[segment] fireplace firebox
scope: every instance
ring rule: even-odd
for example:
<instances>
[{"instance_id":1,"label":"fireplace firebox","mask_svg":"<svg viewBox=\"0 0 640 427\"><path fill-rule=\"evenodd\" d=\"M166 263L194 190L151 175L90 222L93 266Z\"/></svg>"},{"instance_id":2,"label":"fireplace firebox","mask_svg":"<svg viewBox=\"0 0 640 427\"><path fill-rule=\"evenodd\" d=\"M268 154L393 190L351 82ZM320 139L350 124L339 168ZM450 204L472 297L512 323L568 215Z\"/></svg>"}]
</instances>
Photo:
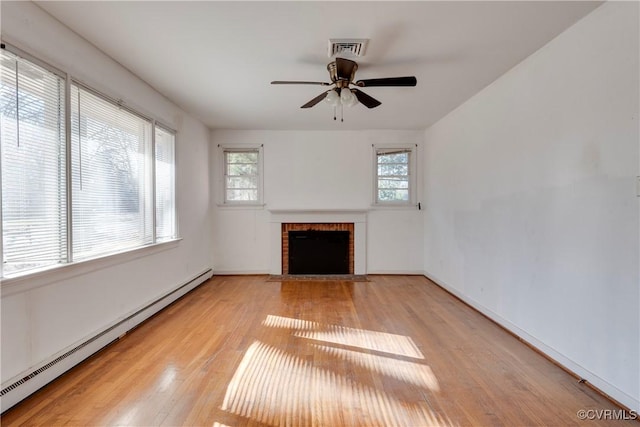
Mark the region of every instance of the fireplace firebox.
<instances>
[{"instance_id":1,"label":"fireplace firebox","mask_svg":"<svg viewBox=\"0 0 640 427\"><path fill-rule=\"evenodd\" d=\"M297 275L304 274L349 274L349 231L303 230L305 231L289 231L289 274Z\"/></svg>"},{"instance_id":2,"label":"fireplace firebox","mask_svg":"<svg viewBox=\"0 0 640 427\"><path fill-rule=\"evenodd\" d=\"M282 258L282 275L354 275L354 223L286 223L282 222L281 226Z\"/></svg>"}]
</instances>

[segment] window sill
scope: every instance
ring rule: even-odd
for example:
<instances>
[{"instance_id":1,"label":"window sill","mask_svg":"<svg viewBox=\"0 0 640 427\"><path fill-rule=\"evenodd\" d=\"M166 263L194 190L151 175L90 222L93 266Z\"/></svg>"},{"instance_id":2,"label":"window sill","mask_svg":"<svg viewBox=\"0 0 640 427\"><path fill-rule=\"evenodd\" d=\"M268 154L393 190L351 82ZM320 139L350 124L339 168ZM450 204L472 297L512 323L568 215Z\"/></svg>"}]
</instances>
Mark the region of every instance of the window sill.
<instances>
[{"instance_id":1,"label":"window sill","mask_svg":"<svg viewBox=\"0 0 640 427\"><path fill-rule=\"evenodd\" d=\"M414 210L419 211L417 203L413 203L409 204L372 204L370 210Z\"/></svg>"},{"instance_id":2,"label":"window sill","mask_svg":"<svg viewBox=\"0 0 640 427\"><path fill-rule=\"evenodd\" d=\"M242 204L244 203L231 204L217 203L216 205L218 208L234 210L232 209L238 209L243 210L241 209L252 210L262 210L265 208L266 204L256 203L250 203Z\"/></svg>"},{"instance_id":3,"label":"window sill","mask_svg":"<svg viewBox=\"0 0 640 427\"><path fill-rule=\"evenodd\" d=\"M28 272L18 275L4 278L0 280L0 289L2 297L26 291L60 281L69 279L78 276L154 254L177 247L182 238L177 238L172 240L148 245L105 255L85 260L63 264L59 264Z\"/></svg>"}]
</instances>

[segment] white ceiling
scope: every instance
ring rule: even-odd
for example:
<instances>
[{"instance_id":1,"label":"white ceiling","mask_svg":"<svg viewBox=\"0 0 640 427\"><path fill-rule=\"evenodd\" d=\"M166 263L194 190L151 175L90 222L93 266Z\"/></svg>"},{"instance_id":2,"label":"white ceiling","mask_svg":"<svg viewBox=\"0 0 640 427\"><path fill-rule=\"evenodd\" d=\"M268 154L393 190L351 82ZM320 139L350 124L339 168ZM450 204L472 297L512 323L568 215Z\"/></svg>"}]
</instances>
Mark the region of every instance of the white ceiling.
<instances>
[{"instance_id":1,"label":"white ceiling","mask_svg":"<svg viewBox=\"0 0 640 427\"><path fill-rule=\"evenodd\" d=\"M68 2L40 1L38 5L212 128L243 129L423 129L434 123L599 5L592 1L421 2L336 1L320 2L223 2L219 1L199 2ZM298 80L329 81L327 48L328 38L370 38L366 56L357 60L360 66L355 79L412 75L417 76L418 84L415 88L366 88L364 92L382 101L382 106L370 110L361 105L344 110L345 123L334 122L332 108L323 102L310 109L298 108L324 90L322 86L271 86L271 80Z\"/></svg>"}]
</instances>

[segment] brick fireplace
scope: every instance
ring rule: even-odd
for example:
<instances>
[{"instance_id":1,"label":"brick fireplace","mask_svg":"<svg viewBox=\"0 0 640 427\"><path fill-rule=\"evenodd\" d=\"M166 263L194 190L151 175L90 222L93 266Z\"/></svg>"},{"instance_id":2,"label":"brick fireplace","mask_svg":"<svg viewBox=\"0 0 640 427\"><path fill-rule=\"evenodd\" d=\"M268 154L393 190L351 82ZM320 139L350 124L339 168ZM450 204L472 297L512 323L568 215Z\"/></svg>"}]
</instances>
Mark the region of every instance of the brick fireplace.
<instances>
[{"instance_id":1,"label":"brick fireplace","mask_svg":"<svg viewBox=\"0 0 640 427\"><path fill-rule=\"evenodd\" d=\"M354 273L354 223L282 223L281 227L282 261L282 274L286 275L290 273L289 268L289 231L344 231L349 232L348 262L349 268L348 274L353 275Z\"/></svg>"},{"instance_id":2,"label":"brick fireplace","mask_svg":"<svg viewBox=\"0 0 640 427\"><path fill-rule=\"evenodd\" d=\"M349 275L366 275L366 250L367 210L357 209L270 209L270 274L275 275L289 274L288 256L289 244L289 231L302 231L307 230L320 231L349 231Z\"/></svg>"}]
</instances>

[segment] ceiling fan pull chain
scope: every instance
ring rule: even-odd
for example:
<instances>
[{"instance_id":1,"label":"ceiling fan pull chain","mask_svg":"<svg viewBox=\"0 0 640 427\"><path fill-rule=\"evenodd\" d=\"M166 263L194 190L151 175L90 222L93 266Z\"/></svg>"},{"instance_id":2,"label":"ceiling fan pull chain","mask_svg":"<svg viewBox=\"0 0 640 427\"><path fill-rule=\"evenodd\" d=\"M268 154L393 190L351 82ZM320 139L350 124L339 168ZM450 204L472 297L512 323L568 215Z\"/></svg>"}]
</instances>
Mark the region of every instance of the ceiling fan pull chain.
<instances>
[{"instance_id":1,"label":"ceiling fan pull chain","mask_svg":"<svg viewBox=\"0 0 640 427\"><path fill-rule=\"evenodd\" d=\"M341 122L344 122L343 111L344 113L344 108L342 104L340 105L341 113Z\"/></svg>"},{"instance_id":2,"label":"ceiling fan pull chain","mask_svg":"<svg viewBox=\"0 0 640 427\"><path fill-rule=\"evenodd\" d=\"M334 122L337 118L336 117L336 108L338 108L334 106L333 108L334 112L334 118L333 116Z\"/></svg>"}]
</instances>

